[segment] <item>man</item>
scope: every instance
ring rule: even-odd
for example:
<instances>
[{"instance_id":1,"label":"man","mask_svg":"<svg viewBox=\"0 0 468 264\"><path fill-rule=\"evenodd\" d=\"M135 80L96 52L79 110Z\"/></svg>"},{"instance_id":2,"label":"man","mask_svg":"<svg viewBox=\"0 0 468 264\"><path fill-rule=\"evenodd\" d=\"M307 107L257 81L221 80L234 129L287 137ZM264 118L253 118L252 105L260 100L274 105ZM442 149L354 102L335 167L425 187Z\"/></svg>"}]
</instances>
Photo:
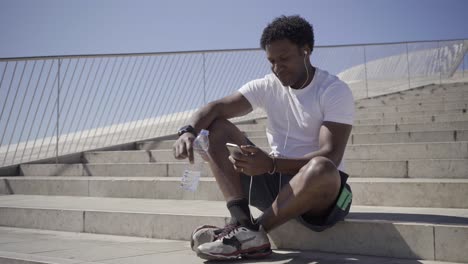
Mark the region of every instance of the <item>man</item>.
<instances>
[{"instance_id":1,"label":"man","mask_svg":"<svg viewBox=\"0 0 468 264\"><path fill-rule=\"evenodd\" d=\"M321 231L344 219L349 211L352 197L350 189L346 182L348 176L343 171L342 159L351 130L354 116L354 102L350 88L336 77L311 65L310 56L314 46L314 38L312 26L300 16L280 16L273 21L264 29L261 39L261 46L271 64L272 73L261 79L254 80L246 84L233 94L208 104L194 114L190 123L179 130L179 138L174 145L175 158L193 160L192 142L200 129L208 129L210 133L209 165L224 196L231 215L231 222L223 228L204 226L193 231L192 247L201 258L212 259L260 258L271 254L267 232L294 218L313 230ZM263 109L268 117L267 136L271 149L270 155L253 145L229 119L247 114L257 107ZM240 145L244 155L230 156L224 143L228 142ZM249 201L264 213L254 221L249 209Z\"/></svg>"}]
</instances>

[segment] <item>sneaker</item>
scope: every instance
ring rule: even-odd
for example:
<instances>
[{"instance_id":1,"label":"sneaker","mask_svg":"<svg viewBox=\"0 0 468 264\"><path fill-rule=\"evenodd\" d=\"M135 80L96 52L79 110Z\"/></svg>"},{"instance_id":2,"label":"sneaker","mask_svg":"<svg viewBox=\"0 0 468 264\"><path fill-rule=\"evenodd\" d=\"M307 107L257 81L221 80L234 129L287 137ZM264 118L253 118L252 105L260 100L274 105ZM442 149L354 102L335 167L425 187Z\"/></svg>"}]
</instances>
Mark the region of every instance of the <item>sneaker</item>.
<instances>
[{"instance_id":1,"label":"sneaker","mask_svg":"<svg viewBox=\"0 0 468 264\"><path fill-rule=\"evenodd\" d=\"M193 251L198 253L198 247L203 244L215 241L218 238L225 235L230 232L233 228L237 226L237 225L232 224L228 224L223 228L219 227L210 225L205 225L197 227L192 233L191 235L191 239L190 244L191 244L191 248Z\"/></svg>"},{"instance_id":2,"label":"sneaker","mask_svg":"<svg viewBox=\"0 0 468 264\"><path fill-rule=\"evenodd\" d=\"M204 225L199 227L197 227L193 232L192 231L190 244L193 251L198 252L197 249L199 245L206 243L214 241L216 238L214 231L220 229L219 227L208 225Z\"/></svg>"},{"instance_id":3,"label":"sneaker","mask_svg":"<svg viewBox=\"0 0 468 264\"><path fill-rule=\"evenodd\" d=\"M197 255L202 258L208 260L219 260L245 258L262 258L272 254L271 247L267 234L261 225L259 231L251 230L242 226L234 226L229 230L225 229L222 237L221 235L214 241L200 245L197 249Z\"/></svg>"}]
</instances>

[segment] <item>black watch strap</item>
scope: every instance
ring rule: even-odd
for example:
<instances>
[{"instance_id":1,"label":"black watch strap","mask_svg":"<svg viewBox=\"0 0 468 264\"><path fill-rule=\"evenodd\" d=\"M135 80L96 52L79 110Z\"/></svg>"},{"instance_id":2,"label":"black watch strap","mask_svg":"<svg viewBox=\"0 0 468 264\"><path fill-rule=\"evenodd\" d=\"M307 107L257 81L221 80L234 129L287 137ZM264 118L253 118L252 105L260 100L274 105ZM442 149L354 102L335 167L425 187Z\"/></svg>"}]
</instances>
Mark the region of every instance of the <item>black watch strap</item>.
<instances>
[{"instance_id":1,"label":"black watch strap","mask_svg":"<svg viewBox=\"0 0 468 264\"><path fill-rule=\"evenodd\" d=\"M197 136L197 134L194 128L190 125L188 125L181 127L178 131L178 135L179 137L185 133L188 133L186 132L193 134L195 136Z\"/></svg>"}]
</instances>

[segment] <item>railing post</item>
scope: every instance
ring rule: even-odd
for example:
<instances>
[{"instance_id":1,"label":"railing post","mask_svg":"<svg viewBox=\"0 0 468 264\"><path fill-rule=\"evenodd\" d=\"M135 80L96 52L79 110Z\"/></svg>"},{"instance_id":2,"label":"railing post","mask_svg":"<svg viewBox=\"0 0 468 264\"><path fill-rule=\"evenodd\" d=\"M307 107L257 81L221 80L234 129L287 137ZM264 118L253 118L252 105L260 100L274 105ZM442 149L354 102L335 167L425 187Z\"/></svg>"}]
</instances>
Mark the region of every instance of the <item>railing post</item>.
<instances>
[{"instance_id":1,"label":"railing post","mask_svg":"<svg viewBox=\"0 0 468 264\"><path fill-rule=\"evenodd\" d=\"M205 52L202 53L203 63L203 102L205 106L207 102L206 101L206 66L205 62L206 64Z\"/></svg>"},{"instance_id":2,"label":"railing post","mask_svg":"<svg viewBox=\"0 0 468 264\"><path fill-rule=\"evenodd\" d=\"M56 164L58 164L58 158L59 152L58 154L59 144L59 129L60 111L60 72L61 64L61 60L59 57L58 62L58 73L57 92L57 96L56 105L57 111L56 130Z\"/></svg>"},{"instance_id":3,"label":"railing post","mask_svg":"<svg viewBox=\"0 0 468 264\"><path fill-rule=\"evenodd\" d=\"M440 52L441 50L440 41L438 41L438 53L439 69L439 85L443 84L442 83L441 81L442 77L442 62L440 54L442 52Z\"/></svg>"},{"instance_id":4,"label":"railing post","mask_svg":"<svg viewBox=\"0 0 468 264\"><path fill-rule=\"evenodd\" d=\"M364 64L365 83L366 93L366 98L370 97L369 96L368 85L367 66L366 49L366 47L367 46L363 45Z\"/></svg>"},{"instance_id":5,"label":"railing post","mask_svg":"<svg viewBox=\"0 0 468 264\"><path fill-rule=\"evenodd\" d=\"M463 58L463 67L462 74L462 78L464 78L465 74L464 76L465 70L465 58L466 60L465 56L466 58L466 53L464 53Z\"/></svg>"},{"instance_id":6,"label":"railing post","mask_svg":"<svg viewBox=\"0 0 468 264\"><path fill-rule=\"evenodd\" d=\"M410 74L410 70L409 55L408 42L406 42L406 52L407 64L408 80L408 89L411 89Z\"/></svg>"}]
</instances>

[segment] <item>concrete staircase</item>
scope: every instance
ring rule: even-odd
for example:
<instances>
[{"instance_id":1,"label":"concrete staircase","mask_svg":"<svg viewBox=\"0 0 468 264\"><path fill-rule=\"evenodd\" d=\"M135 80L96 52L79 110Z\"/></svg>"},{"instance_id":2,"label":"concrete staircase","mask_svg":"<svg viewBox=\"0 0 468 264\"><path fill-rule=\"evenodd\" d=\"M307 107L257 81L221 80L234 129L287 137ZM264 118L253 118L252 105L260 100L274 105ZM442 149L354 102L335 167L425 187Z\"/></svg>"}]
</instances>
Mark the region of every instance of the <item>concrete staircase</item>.
<instances>
[{"instance_id":1,"label":"concrete staircase","mask_svg":"<svg viewBox=\"0 0 468 264\"><path fill-rule=\"evenodd\" d=\"M352 211L347 220L322 233L313 233L293 220L269 234L276 248L388 257L402 259L416 259L457 262L468 262L468 168L468 83L461 84L433 85L394 94L356 101L356 122L345 153L345 168L351 176L349 180L354 195ZM18 175L0 177L0 226L105 234L176 240L188 240L192 229L201 224L224 225L228 215L222 196L211 174L207 169L196 192L183 191L179 186L185 163L174 160L171 149L175 137L132 144L132 150L85 152L80 157L80 162L57 164L22 164ZM264 129L267 120L260 119L239 126L254 143L268 150Z\"/></svg>"}]
</instances>

